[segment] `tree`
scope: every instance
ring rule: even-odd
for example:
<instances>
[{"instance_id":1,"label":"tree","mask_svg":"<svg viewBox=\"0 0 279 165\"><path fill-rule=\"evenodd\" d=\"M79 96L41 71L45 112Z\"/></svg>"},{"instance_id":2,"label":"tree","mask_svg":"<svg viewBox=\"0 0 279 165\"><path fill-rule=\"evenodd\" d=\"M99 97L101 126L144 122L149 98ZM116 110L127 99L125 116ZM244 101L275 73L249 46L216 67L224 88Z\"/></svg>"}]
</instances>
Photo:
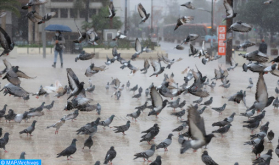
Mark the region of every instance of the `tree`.
<instances>
[{"instance_id":1,"label":"tree","mask_svg":"<svg viewBox=\"0 0 279 165\"><path fill-rule=\"evenodd\" d=\"M92 15L91 20L91 22L83 22L82 28L85 29L93 27L95 28L95 30L111 29L120 29L122 25L122 22L121 22L119 17L114 17L111 23L111 19L106 18L104 18L108 16L109 12L107 6L103 7L102 6L99 10L99 14L97 15ZM112 24L112 28L111 26Z\"/></svg>"},{"instance_id":2,"label":"tree","mask_svg":"<svg viewBox=\"0 0 279 165\"><path fill-rule=\"evenodd\" d=\"M273 3L269 5L265 5L264 6L263 1L257 1L250 1L241 7L239 11L238 10L238 15L237 20L240 20L247 23L260 27L263 31L270 32L271 35L270 42L273 43L273 36L275 32L279 32L279 23L278 16L279 12L278 7L279 9L279 4L277 3Z\"/></svg>"}]
</instances>

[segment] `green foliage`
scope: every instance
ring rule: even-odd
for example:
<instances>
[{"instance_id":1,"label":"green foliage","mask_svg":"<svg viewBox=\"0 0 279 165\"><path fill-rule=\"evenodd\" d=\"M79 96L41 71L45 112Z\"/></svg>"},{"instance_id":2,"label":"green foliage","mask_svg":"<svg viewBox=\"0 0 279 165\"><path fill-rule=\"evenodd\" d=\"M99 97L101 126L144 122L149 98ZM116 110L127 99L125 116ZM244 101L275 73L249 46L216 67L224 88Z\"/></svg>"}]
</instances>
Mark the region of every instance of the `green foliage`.
<instances>
[{"instance_id":1,"label":"green foliage","mask_svg":"<svg viewBox=\"0 0 279 165\"><path fill-rule=\"evenodd\" d=\"M114 17L112 20L104 17L107 17L109 14L108 7L102 7L101 9L100 7L99 14L97 15L92 15L91 20L93 21L86 23L88 22L83 22L82 28L85 29L89 28L94 27L95 31L106 29L120 29L122 25L122 22L121 22L119 17ZM112 28L111 26L112 24Z\"/></svg>"},{"instance_id":2,"label":"green foliage","mask_svg":"<svg viewBox=\"0 0 279 165\"><path fill-rule=\"evenodd\" d=\"M129 29L130 28L135 27L139 27L139 23L141 22L141 18L138 13L139 12L134 12L129 18L128 16L128 21L127 21Z\"/></svg>"},{"instance_id":3,"label":"green foliage","mask_svg":"<svg viewBox=\"0 0 279 165\"><path fill-rule=\"evenodd\" d=\"M15 15L19 17L20 15L19 9L20 5L20 3L16 0L0 0L0 10L5 11L10 11L15 14Z\"/></svg>"}]
</instances>

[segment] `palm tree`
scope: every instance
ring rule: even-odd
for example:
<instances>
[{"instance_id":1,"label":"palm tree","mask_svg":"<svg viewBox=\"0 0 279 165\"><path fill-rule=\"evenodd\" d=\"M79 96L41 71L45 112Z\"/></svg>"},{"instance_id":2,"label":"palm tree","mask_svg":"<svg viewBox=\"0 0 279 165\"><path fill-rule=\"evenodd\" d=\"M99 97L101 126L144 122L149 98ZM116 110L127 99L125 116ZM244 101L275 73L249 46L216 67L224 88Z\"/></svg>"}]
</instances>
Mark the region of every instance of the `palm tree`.
<instances>
[{"instance_id":1,"label":"palm tree","mask_svg":"<svg viewBox=\"0 0 279 165\"><path fill-rule=\"evenodd\" d=\"M20 16L19 8L18 7L20 6L20 2L19 4L18 0L0 0L0 11L10 11L16 15L16 16ZM1 21L2 23L2 28L5 29L6 25L6 16L4 16Z\"/></svg>"}]
</instances>

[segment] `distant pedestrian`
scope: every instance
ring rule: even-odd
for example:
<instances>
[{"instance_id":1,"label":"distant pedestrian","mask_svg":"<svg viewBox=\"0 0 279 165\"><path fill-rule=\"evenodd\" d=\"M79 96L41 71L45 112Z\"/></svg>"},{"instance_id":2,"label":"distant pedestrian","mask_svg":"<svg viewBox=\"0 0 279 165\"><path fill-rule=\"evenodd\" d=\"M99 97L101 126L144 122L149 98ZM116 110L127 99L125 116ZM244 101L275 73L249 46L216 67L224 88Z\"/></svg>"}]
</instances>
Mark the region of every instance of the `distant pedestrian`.
<instances>
[{"instance_id":1,"label":"distant pedestrian","mask_svg":"<svg viewBox=\"0 0 279 165\"><path fill-rule=\"evenodd\" d=\"M267 45L264 40L263 38L262 41L259 46L259 51L265 54L267 53Z\"/></svg>"},{"instance_id":2,"label":"distant pedestrian","mask_svg":"<svg viewBox=\"0 0 279 165\"><path fill-rule=\"evenodd\" d=\"M54 38L53 36L53 40L52 42L54 45L54 62L52 66L52 67L56 68L57 55L59 54L60 58L61 66L62 69L63 67L63 50L65 47L64 48L65 41L64 37L63 37L61 32L60 31L56 31L55 34Z\"/></svg>"}]
</instances>

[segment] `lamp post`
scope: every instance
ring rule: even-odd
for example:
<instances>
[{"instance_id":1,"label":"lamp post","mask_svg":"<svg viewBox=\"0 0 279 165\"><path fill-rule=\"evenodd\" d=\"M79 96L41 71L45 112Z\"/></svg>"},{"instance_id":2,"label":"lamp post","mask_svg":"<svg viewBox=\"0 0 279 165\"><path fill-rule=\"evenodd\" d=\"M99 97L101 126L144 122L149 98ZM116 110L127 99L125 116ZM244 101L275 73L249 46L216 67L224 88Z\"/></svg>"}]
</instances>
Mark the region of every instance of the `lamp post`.
<instances>
[{"instance_id":1,"label":"lamp post","mask_svg":"<svg viewBox=\"0 0 279 165\"><path fill-rule=\"evenodd\" d=\"M231 64L232 52L232 40L227 40L226 55L226 62L227 64ZM227 19L226 22L227 29L232 25L233 19ZM233 0L227 0L227 1L233 8Z\"/></svg>"},{"instance_id":2,"label":"lamp post","mask_svg":"<svg viewBox=\"0 0 279 165\"><path fill-rule=\"evenodd\" d=\"M151 37L153 33L153 0L151 0Z\"/></svg>"}]
</instances>

